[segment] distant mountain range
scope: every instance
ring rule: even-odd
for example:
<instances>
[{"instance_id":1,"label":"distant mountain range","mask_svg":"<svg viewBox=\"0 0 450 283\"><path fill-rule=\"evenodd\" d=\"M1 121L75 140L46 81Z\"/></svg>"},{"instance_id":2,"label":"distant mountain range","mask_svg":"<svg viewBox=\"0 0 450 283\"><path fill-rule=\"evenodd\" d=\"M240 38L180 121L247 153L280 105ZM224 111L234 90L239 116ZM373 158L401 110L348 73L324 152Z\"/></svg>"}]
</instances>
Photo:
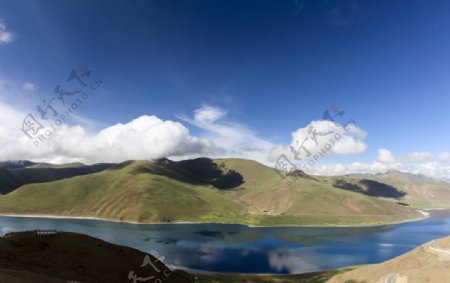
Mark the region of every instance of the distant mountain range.
<instances>
[{"instance_id":1,"label":"distant mountain range","mask_svg":"<svg viewBox=\"0 0 450 283\"><path fill-rule=\"evenodd\" d=\"M0 167L8 169L18 169L23 168L30 167L36 164L36 163L26 160L19 160L15 161L0 161Z\"/></svg>"},{"instance_id":2,"label":"distant mountain range","mask_svg":"<svg viewBox=\"0 0 450 283\"><path fill-rule=\"evenodd\" d=\"M372 175L352 175L332 177L320 176L310 176L301 171L288 173L281 172L254 161L241 159L218 159L198 158L176 162L166 159L151 161L129 161L118 164L98 164L89 166L77 163L61 165L42 164L25 162L9 163L0 169L0 213L13 214L93 217L115 220L155 223L164 222L209 222L236 223L252 225L372 225L421 218L421 214L411 207L450 207L450 184L421 176L394 171Z\"/></svg>"}]
</instances>

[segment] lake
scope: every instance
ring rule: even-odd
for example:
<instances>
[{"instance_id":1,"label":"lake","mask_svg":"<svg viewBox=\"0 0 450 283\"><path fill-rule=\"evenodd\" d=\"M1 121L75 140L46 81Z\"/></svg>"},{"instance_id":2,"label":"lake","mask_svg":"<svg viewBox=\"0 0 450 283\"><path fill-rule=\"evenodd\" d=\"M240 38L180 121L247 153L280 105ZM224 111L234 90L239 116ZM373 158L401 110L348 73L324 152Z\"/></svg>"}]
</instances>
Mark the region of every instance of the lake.
<instances>
[{"instance_id":1,"label":"lake","mask_svg":"<svg viewBox=\"0 0 450 283\"><path fill-rule=\"evenodd\" d=\"M400 224L371 227L333 227L327 228L305 227L269 227L253 228L241 225L215 224L134 224L93 220L14 217L0 216L0 234L18 230L54 229L87 234L113 243L131 247L164 257L164 262L189 269L218 272L249 273L268 273L279 274L298 273L336 268L346 266L382 262L404 253L430 240L450 235L450 211L445 211L433 212L431 217L424 220Z\"/></svg>"}]
</instances>

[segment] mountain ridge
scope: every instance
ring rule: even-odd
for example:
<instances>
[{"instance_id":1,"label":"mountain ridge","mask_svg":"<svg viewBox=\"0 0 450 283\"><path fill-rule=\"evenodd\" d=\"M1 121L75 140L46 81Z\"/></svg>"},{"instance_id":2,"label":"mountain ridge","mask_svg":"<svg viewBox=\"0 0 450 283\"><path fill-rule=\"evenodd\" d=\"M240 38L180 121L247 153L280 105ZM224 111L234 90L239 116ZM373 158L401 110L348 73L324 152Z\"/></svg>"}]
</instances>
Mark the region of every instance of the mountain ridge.
<instances>
[{"instance_id":1,"label":"mountain ridge","mask_svg":"<svg viewBox=\"0 0 450 283\"><path fill-rule=\"evenodd\" d=\"M354 191L336 186L336 177L316 176L312 177L304 173L299 176L280 172L255 161L235 158L229 159L218 159L199 158L190 160L176 161L162 159L151 161L127 161L98 172L44 183L27 184L8 194L0 196L0 213L6 214L49 215L61 216L90 217L123 221L150 223L171 222L217 222L242 224L260 226L285 225L374 225L421 218L423 216L413 209L368 194L364 191Z\"/></svg>"},{"instance_id":2,"label":"mountain ridge","mask_svg":"<svg viewBox=\"0 0 450 283\"><path fill-rule=\"evenodd\" d=\"M89 174L101 171L111 167L113 164L106 163L102 163L91 165L81 165L72 166L68 164L51 166L48 165L38 166L38 163L33 163L33 165L25 167L10 169L4 167L0 167L0 194L7 194L24 185L34 183L44 183L62 179L66 179L71 177Z\"/></svg>"}]
</instances>

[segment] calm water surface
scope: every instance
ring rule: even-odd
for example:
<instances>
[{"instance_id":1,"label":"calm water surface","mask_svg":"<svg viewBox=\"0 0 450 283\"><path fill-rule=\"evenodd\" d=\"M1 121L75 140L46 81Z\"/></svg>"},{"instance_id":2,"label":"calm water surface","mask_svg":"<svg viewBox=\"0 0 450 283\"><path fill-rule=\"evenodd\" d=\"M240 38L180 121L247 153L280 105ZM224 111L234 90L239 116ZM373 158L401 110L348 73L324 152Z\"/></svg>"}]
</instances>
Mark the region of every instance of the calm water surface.
<instances>
[{"instance_id":1,"label":"calm water surface","mask_svg":"<svg viewBox=\"0 0 450 283\"><path fill-rule=\"evenodd\" d=\"M404 253L430 240L450 235L450 211L434 212L432 217L425 220L394 225L354 228L311 228L307 227L271 228L251 228L239 225L215 224L133 224L91 220L34 218L10 217L0 216L0 234L19 230L52 229L83 233L114 243L131 247L148 252L157 251L159 255L165 257L164 262L191 269L220 272L259 273L296 273L328 269L352 265L382 262Z\"/></svg>"}]
</instances>

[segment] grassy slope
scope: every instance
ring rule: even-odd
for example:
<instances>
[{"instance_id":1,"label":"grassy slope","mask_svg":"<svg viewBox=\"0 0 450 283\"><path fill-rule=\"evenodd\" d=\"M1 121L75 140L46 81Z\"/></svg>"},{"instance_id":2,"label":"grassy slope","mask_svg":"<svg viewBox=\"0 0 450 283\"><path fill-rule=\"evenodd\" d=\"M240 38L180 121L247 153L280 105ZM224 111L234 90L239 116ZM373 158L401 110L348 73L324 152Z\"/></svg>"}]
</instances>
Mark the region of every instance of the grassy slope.
<instances>
[{"instance_id":1,"label":"grassy slope","mask_svg":"<svg viewBox=\"0 0 450 283\"><path fill-rule=\"evenodd\" d=\"M383 178L379 180L392 185L397 186L407 193L404 199L404 202L414 207L421 208L450 208L450 187L448 183L436 181L428 182L401 182L397 180L388 178Z\"/></svg>"},{"instance_id":2,"label":"grassy slope","mask_svg":"<svg viewBox=\"0 0 450 283\"><path fill-rule=\"evenodd\" d=\"M333 225L376 224L388 221L394 221L418 215L410 210L395 204L352 192L335 188L330 178L320 177L312 179L289 177L282 178L273 169L253 161L238 159L217 160L217 164L224 163L226 167L242 173L245 177L246 182L242 185L245 189L235 191L233 198L246 205L246 214L251 216L247 224L274 225L287 225L291 224L314 225L318 224ZM215 221L214 216L210 220ZM287 182L291 182L290 187Z\"/></svg>"},{"instance_id":3,"label":"grassy slope","mask_svg":"<svg viewBox=\"0 0 450 283\"><path fill-rule=\"evenodd\" d=\"M197 279L196 283L323 283L325 282L334 276L354 269L354 267L348 267L350 268L345 268L327 271L307 273L303 274L293 275L232 275L224 274L202 275L197 275Z\"/></svg>"},{"instance_id":4,"label":"grassy slope","mask_svg":"<svg viewBox=\"0 0 450 283\"><path fill-rule=\"evenodd\" d=\"M430 243L427 243L407 253L390 260L383 263L364 266L342 274L334 276L328 283L354 282L356 283L365 282L369 283L374 282L406 282L411 283L434 282L450 282L450 236L442 239L435 241L434 247L448 251L447 253L440 253L430 250ZM391 276L391 281L388 280Z\"/></svg>"},{"instance_id":5,"label":"grassy slope","mask_svg":"<svg viewBox=\"0 0 450 283\"><path fill-rule=\"evenodd\" d=\"M69 164L49 166L41 164L37 164L36 167L13 169L0 168L0 194L6 194L11 192L23 185L34 183L43 183L83 175L99 172L112 166L114 164L97 164L91 165Z\"/></svg>"},{"instance_id":6,"label":"grassy slope","mask_svg":"<svg viewBox=\"0 0 450 283\"><path fill-rule=\"evenodd\" d=\"M413 207L420 208L450 208L450 184L445 182L423 176L404 173L397 171L391 171L383 174L371 175L359 175L349 176L344 178L355 183L362 178L377 181L393 186L406 193L406 195L400 201Z\"/></svg>"},{"instance_id":7,"label":"grassy slope","mask_svg":"<svg viewBox=\"0 0 450 283\"><path fill-rule=\"evenodd\" d=\"M136 161L122 168L105 171L93 174L71 178L44 184L33 184L27 185L7 195L0 197L0 211L18 213L36 213L62 215L69 215L92 216L134 221L161 221L175 217L192 217L200 215L216 208L222 210L234 210L237 205L232 201L225 197L226 192L203 186L191 185L163 176L145 173L135 173L136 169L151 165L151 163L140 161Z\"/></svg>"},{"instance_id":8,"label":"grassy slope","mask_svg":"<svg viewBox=\"0 0 450 283\"><path fill-rule=\"evenodd\" d=\"M272 169L254 161L238 159L219 159L214 162L226 171L235 170L243 175L244 183L231 190L220 190L210 185L188 179L193 177L177 166L167 166L144 161L131 161L101 172L47 183L26 185L8 195L0 196L0 213L21 214L43 214L69 216L81 216L144 222L184 221L237 223L255 225L371 225L397 221L419 217L417 212L397 204L353 192L335 188L329 178L318 178L314 179L287 177L283 178ZM290 187L287 182L292 182Z\"/></svg>"}]
</instances>

